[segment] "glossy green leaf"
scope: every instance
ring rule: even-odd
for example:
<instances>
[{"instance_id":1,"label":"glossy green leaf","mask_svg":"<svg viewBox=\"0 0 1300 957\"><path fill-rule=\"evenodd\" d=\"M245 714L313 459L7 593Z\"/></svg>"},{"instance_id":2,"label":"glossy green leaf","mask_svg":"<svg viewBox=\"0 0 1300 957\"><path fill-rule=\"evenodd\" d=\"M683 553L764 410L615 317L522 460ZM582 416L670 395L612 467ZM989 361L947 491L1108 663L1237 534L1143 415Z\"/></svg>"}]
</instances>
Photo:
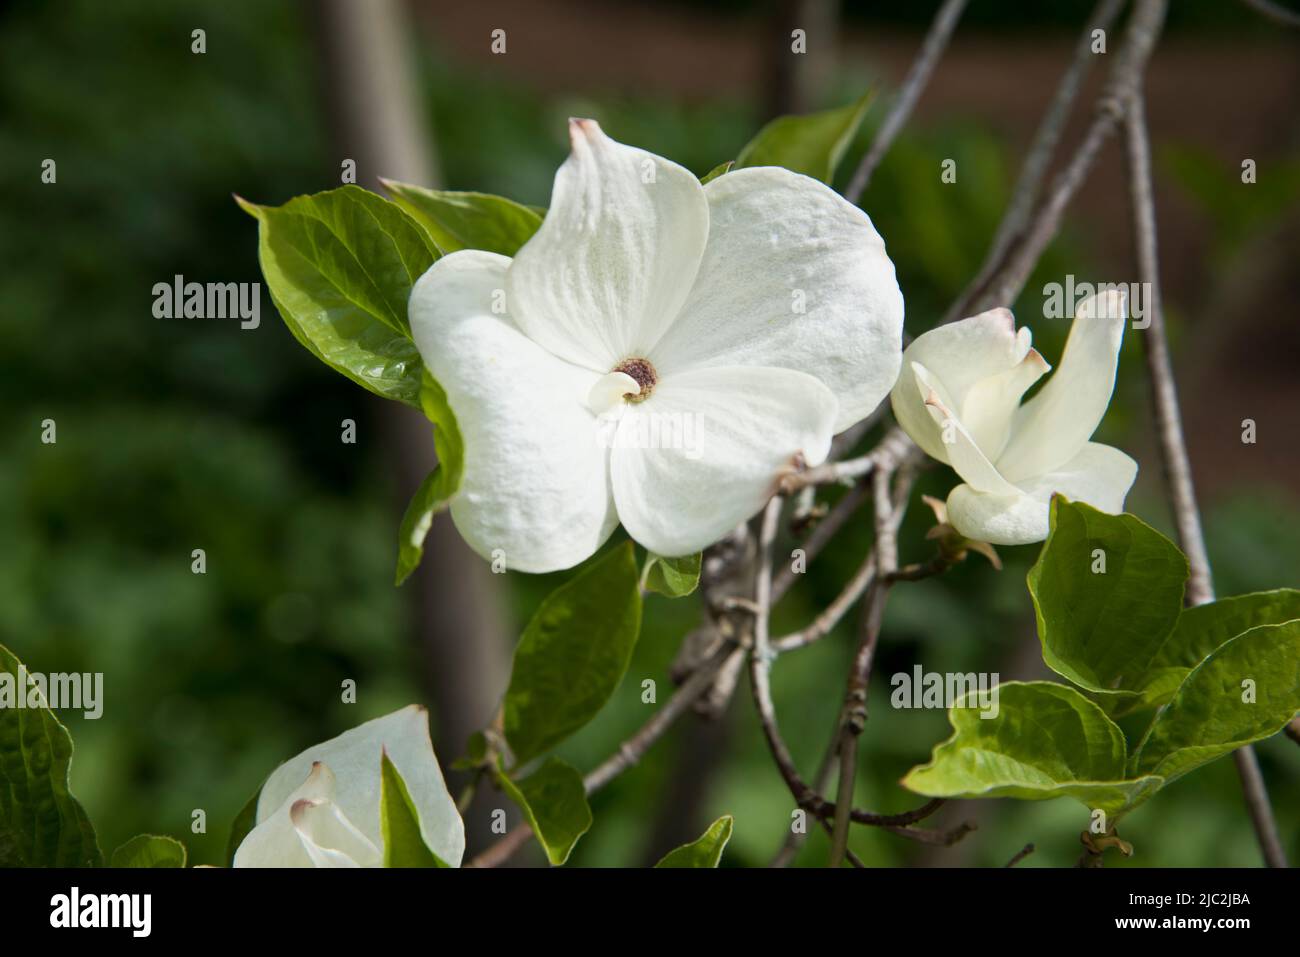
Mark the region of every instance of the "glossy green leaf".
<instances>
[{"instance_id":1,"label":"glossy green leaf","mask_svg":"<svg viewBox=\"0 0 1300 957\"><path fill-rule=\"evenodd\" d=\"M1150 776L1126 780L1126 745L1121 731L1098 706L1070 687L1052 682L1011 682L998 685L997 716L984 718L978 703L966 708L961 701L948 712L954 735L936 747L929 764L912 769L901 783L912 791L932 797L1009 797L1036 801L1068 795L1090 808L1101 808L1113 819L1146 799L1161 786L1161 778Z\"/></svg>"},{"instance_id":2,"label":"glossy green leaf","mask_svg":"<svg viewBox=\"0 0 1300 957\"><path fill-rule=\"evenodd\" d=\"M455 417L447 401L445 393L426 369L422 376L420 403L427 416L435 425L434 439L439 461L434 470L424 479L409 503L399 526L399 547L394 583L400 586L418 566L422 558L424 543L435 515L447 507L458 487L463 470L464 451L463 443Z\"/></svg>"},{"instance_id":3,"label":"glossy green leaf","mask_svg":"<svg viewBox=\"0 0 1300 957\"><path fill-rule=\"evenodd\" d=\"M1167 703L1192 669L1227 641L1255 627L1300 619L1300 589L1280 589L1227 598L1184 610L1172 632L1158 651L1143 682L1143 696L1136 706L1153 707Z\"/></svg>"},{"instance_id":4,"label":"glossy green leaf","mask_svg":"<svg viewBox=\"0 0 1300 957\"><path fill-rule=\"evenodd\" d=\"M731 836L733 828L733 818L729 815L724 815L713 822L703 835L695 841L677 848L667 854L656 864L657 868L717 868L723 852Z\"/></svg>"},{"instance_id":5,"label":"glossy green leaf","mask_svg":"<svg viewBox=\"0 0 1300 957\"><path fill-rule=\"evenodd\" d=\"M818 179L828 184L832 181L835 171L852 141L875 94L869 92L852 104L832 110L797 116L783 116L772 120L742 149L735 163L737 169L759 166L780 166Z\"/></svg>"},{"instance_id":6,"label":"glossy green leaf","mask_svg":"<svg viewBox=\"0 0 1300 957\"><path fill-rule=\"evenodd\" d=\"M233 866L235 852L248 834L256 825L256 815L261 789L260 784L257 790L242 808L233 821L227 842L225 858L227 866Z\"/></svg>"},{"instance_id":7,"label":"glossy green leaf","mask_svg":"<svg viewBox=\"0 0 1300 957\"><path fill-rule=\"evenodd\" d=\"M702 557L702 553L673 558L662 557L652 553L648 555L642 575L642 582L645 589L672 598L682 597L693 593L699 584Z\"/></svg>"},{"instance_id":8,"label":"glossy green leaf","mask_svg":"<svg viewBox=\"0 0 1300 957\"><path fill-rule=\"evenodd\" d=\"M551 756L534 773L519 781L514 781L504 774L499 774L498 781L507 794L519 805L534 833L545 850L550 863L557 866L566 862L578 840L590 828L593 818L588 804L581 774L571 766L557 758Z\"/></svg>"},{"instance_id":9,"label":"glossy green leaf","mask_svg":"<svg viewBox=\"0 0 1300 957\"><path fill-rule=\"evenodd\" d=\"M424 230L395 204L351 184L331 191L295 198L279 207L258 206L238 198L239 204L259 221L259 259L272 300L294 336L320 360L378 395L418 406L422 364L409 330L407 303L413 284L440 255Z\"/></svg>"},{"instance_id":10,"label":"glossy green leaf","mask_svg":"<svg viewBox=\"0 0 1300 957\"><path fill-rule=\"evenodd\" d=\"M449 866L427 847L421 833L418 811L400 774L384 749L381 754L380 822L383 841L383 866L391 868L444 868Z\"/></svg>"},{"instance_id":11,"label":"glossy green leaf","mask_svg":"<svg viewBox=\"0 0 1300 957\"><path fill-rule=\"evenodd\" d=\"M6 648L0 644L0 867L71 867L100 866L102 859L94 831L82 806L69 791L69 771L73 749L71 735L45 703L24 665Z\"/></svg>"},{"instance_id":12,"label":"glossy green leaf","mask_svg":"<svg viewBox=\"0 0 1300 957\"><path fill-rule=\"evenodd\" d=\"M730 171L736 165L736 161L732 160L728 160L716 166L700 179L701 184L705 185L722 175Z\"/></svg>"},{"instance_id":13,"label":"glossy green leaf","mask_svg":"<svg viewBox=\"0 0 1300 957\"><path fill-rule=\"evenodd\" d=\"M529 622L515 652L511 677L504 704L504 731L518 766L533 759L585 725L609 699L626 671L639 633L642 603L632 542L613 548L547 597Z\"/></svg>"},{"instance_id":14,"label":"glossy green leaf","mask_svg":"<svg viewBox=\"0 0 1300 957\"><path fill-rule=\"evenodd\" d=\"M543 218L534 209L499 196L474 192L459 192L435 190L400 182L381 180L394 201L417 221L444 254L463 249L480 249L512 257L540 226Z\"/></svg>"},{"instance_id":15,"label":"glossy green leaf","mask_svg":"<svg viewBox=\"0 0 1300 957\"><path fill-rule=\"evenodd\" d=\"M185 868L187 861L187 850L181 842L168 836L152 835L145 834L133 838L114 851L110 860L110 867L119 868Z\"/></svg>"},{"instance_id":16,"label":"glossy green leaf","mask_svg":"<svg viewBox=\"0 0 1300 957\"><path fill-rule=\"evenodd\" d=\"M1187 560L1172 542L1130 514L1110 515L1082 503L1073 503L1058 495L1052 498L1050 535L1028 577L1045 662L1055 671L1084 688L1097 692L1134 696L1143 689L1154 660L1179 618L1188 571Z\"/></svg>"},{"instance_id":17,"label":"glossy green leaf","mask_svg":"<svg viewBox=\"0 0 1300 957\"><path fill-rule=\"evenodd\" d=\"M1132 771L1142 774L1157 774L1169 781L1240 747L1274 735L1300 711L1300 620L1256 627L1227 641L1187 674L1168 705L1159 711L1133 757Z\"/></svg>"}]
</instances>

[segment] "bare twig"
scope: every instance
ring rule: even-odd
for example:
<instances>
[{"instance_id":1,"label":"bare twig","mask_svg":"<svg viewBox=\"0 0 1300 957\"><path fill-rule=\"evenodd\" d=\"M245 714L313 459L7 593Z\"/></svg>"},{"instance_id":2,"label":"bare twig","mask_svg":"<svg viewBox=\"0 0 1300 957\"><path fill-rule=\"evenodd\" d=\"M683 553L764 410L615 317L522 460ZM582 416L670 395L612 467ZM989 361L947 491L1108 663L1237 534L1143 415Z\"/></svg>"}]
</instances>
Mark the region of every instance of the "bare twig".
<instances>
[{"instance_id":1,"label":"bare twig","mask_svg":"<svg viewBox=\"0 0 1300 957\"><path fill-rule=\"evenodd\" d=\"M856 458L838 461L828 461L818 466L800 471L788 473L781 478L778 484L780 492L786 496L811 486L853 482L869 473L874 468L875 460L870 454Z\"/></svg>"},{"instance_id":2,"label":"bare twig","mask_svg":"<svg viewBox=\"0 0 1300 957\"><path fill-rule=\"evenodd\" d=\"M832 602L815 617L812 622L800 630L783 636L772 643L772 650L777 654L784 653L814 643L829 634L848 611L871 585L875 578L876 563L874 549L868 555L854 575Z\"/></svg>"},{"instance_id":3,"label":"bare twig","mask_svg":"<svg viewBox=\"0 0 1300 957\"><path fill-rule=\"evenodd\" d=\"M859 482L841 498L831 510L816 525L801 546L805 562L810 562L842 528L849 518L865 501L870 491L867 483ZM790 563L786 563L777 572L773 582L772 595L773 603L779 602L793 584L798 574Z\"/></svg>"},{"instance_id":4,"label":"bare twig","mask_svg":"<svg viewBox=\"0 0 1300 957\"><path fill-rule=\"evenodd\" d=\"M856 204L867 187L871 177L912 112L951 36L966 4L966 0L946 0L939 8L893 107L877 132L869 148L856 169L843 195L851 203Z\"/></svg>"},{"instance_id":5,"label":"bare twig","mask_svg":"<svg viewBox=\"0 0 1300 957\"><path fill-rule=\"evenodd\" d=\"M1032 843L1027 843L1023 848L1014 855L1003 867L1010 868L1015 866L1035 851L1035 845Z\"/></svg>"},{"instance_id":6,"label":"bare twig","mask_svg":"<svg viewBox=\"0 0 1300 957\"><path fill-rule=\"evenodd\" d=\"M882 466L872 474L876 538L874 547L876 579L871 588L862 613L861 637L849 676L839 735L839 780L830 859L830 867L840 867L847 848L848 828L856 775L858 737L866 723L866 697L874 651L879 635L885 602L890 586L888 577L897 567L896 534L903 515L915 472L906 463L914 447L901 460L901 474L895 494L900 499L896 503L890 489L891 472Z\"/></svg>"},{"instance_id":7,"label":"bare twig","mask_svg":"<svg viewBox=\"0 0 1300 957\"><path fill-rule=\"evenodd\" d=\"M1143 98L1140 92L1132 98L1125 124L1126 153L1135 240L1140 277L1145 287L1149 325L1142 338L1166 483L1169 487L1179 540L1191 566L1186 595L1190 605L1198 605L1214 600L1214 588L1195 494L1165 330L1158 262L1156 228L1150 154Z\"/></svg>"},{"instance_id":8,"label":"bare twig","mask_svg":"<svg viewBox=\"0 0 1300 957\"><path fill-rule=\"evenodd\" d=\"M984 291L1015 241L1020 237L1038 199L1040 187L1053 158L1078 93L1097 55L1093 51L1093 34L1095 30L1109 31L1125 0L1100 0L1089 17L1075 46L1074 55L1036 132L1012 192L1012 196L981 267L975 278L952 304L941 322L947 323L962 317L975 297Z\"/></svg>"},{"instance_id":9,"label":"bare twig","mask_svg":"<svg viewBox=\"0 0 1300 957\"><path fill-rule=\"evenodd\" d=\"M1069 164L1054 179L1045 199L1027 225L1022 240L1008 255L1005 263L989 283L987 290L976 297L970 312L977 312L999 305L1007 305L1015 301L1045 248L1059 230L1061 217L1087 176L1105 142L1117 127L1127 105L1140 82L1147 62L1158 38L1165 14L1166 0L1139 0L1125 30L1124 42L1118 52L1105 88L1096 105L1094 118Z\"/></svg>"},{"instance_id":10,"label":"bare twig","mask_svg":"<svg viewBox=\"0 0 1300 957\"><path fill-rule=\"evenodd\" d=\"M1192 478L1166 336L1160 291L1155 213L1148 134L1141 88L1133 93L1125 121L1128 170L1139 271L1148 292L1148 326L1143 337L1154 412L1159 437L1166 483L1169 488L1179 541L1188 559L1190 574L1186 591L1188 604L1197 605L1214 601L1214 588ZM1253 748L1248 745L1233 753L1248 808L1266 863L1271 867L1287 867L1286 859L1266 788Z\"/></svg>"},{"instance_id":11,"label":"bare twig","mask_svg":"<svg viewBox=\"0 0 1300 957\"><path fill-rule=\"evenodd\" d=\"M1300 27L1300 13L1291 10L1272 0L1241 0L1244 4L1264 16L1280 24L1292 27Z\"/></svg>"}]
</instances>

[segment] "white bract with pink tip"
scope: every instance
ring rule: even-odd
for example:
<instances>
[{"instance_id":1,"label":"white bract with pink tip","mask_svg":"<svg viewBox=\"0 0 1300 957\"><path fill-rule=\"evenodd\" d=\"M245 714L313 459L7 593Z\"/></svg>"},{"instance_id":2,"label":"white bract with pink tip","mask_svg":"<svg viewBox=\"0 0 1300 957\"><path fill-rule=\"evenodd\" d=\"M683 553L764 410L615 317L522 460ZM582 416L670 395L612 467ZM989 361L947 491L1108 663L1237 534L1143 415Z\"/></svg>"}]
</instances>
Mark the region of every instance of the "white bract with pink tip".
<instances>
[{"instance_id":1,"label":"white bract with pink tip","mask_svg":"<svg viewBox=\"0 0 1300 957\"><path fill-rule=\"evenodd\" d=\"M1032 346L1029 328L1016 329L1012 313L1000 308L929 331L916 339L904 352L902 373L890 396L898 423L927 454L951 466L964 481L947 498L947 521L966 538L998 544L1025 544L1044 540L1049 532L1049 501L1054 492L1111 513L1119 513L1139 467L1128 455L1114 448L1089 441L1105 413L1113 391L1119 351L1127 315L1124 294L1106 291L1079 304L1059 368L1035 396L1021 405L1022 396L1050 367Z\"/></svg>"},{"instance_id":2,"label":"white bract with pink tip","mask_svg":"<svg viewBox=\"0 0 1300 957\"><path fill-rule=\"evenodd\" d=\"M713 543L764 505L781 473L800 461L813 466L826 458L832 436L866 416L883 399L900 370L903 303L892 264L868 216L816 180L775 167L731 171L704 185L687 170L659 156L610 140L591 119L570 121L572 153L557 173L550 207L539 230L514 258L468 249L438 260L415 285L410 300L410 324L423 361L445 391L464 440L464 471L450 511L461 536L484 557L499 550L513 570L544 572L571 567L594 553L620 522L637 542L661 556L685 555Z\"/></svg>"}]
</instances>

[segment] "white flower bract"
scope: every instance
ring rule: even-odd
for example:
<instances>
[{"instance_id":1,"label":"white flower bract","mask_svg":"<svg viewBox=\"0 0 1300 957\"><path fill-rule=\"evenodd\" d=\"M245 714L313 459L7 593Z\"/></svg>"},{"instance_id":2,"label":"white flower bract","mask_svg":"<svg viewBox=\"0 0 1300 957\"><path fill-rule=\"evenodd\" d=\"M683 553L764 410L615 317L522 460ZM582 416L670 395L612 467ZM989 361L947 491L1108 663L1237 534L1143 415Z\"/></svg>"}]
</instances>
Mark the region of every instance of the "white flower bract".
<instances>
[{"instance_id":1,"label":"white flower bract","mask_svg":"<svg viewBox=\"0 0 1300 957\"><path fill-rule=\"evenodd\" d=\"M948 522L966 538L1007 545L1044 541L1049 531L1049 502L1054 492L1114 514L1120 512L1139 467L1128 455L1114 448L1089 441L1105 413L1111 398L1127 312L1123 293L1106 291L1079 304L1059 368L1033 398L1021 405L1021 397L1050 367L1032 346L1029 328L1016 329L1012 313L999 308L923 333L904 351L902 372L890 396L899 424L928 455L952 466L964 481L947 498Z\"/></svg>"},{"instance_id":2,"label":"white flower bract","mask_svg":"<svg viewBox=\"0 0 1300 957\"><path fill-rule=\"evenodd\" d=\"M409 311L413 336L426 365L445 390L464 439L463 481L449 508L460 533L480 555L502 550L510 568L534 573L572 567L595 552L620 522L637 542L662 556L684 555L706 547L763 506L780 474L800 460L812 466L825 459L832 436L862 418L881 401L899 373L903 304L892 264L868 216L818 181L775 167L734 170L703 186L691 172L659 156L610 140L591 119L570 122L571 154L556 175L550 207L539 230L513 259L482 251L457 251L438 260L413 288ZM666 434L693 441L638 441L637 436ZM648 427L647 416L674 428Z\"/></svg>"},{"instance_id":3,"label":"white flower bract","mask_svg":"<svg viewBox=\"0 0 1300 957\"><path fill-rule=\"evenodd\" d=\"M385 751L405 783L419 816L421 834L428 848L449 866L459 866L465 849L463 821L445 785L429 736L427 710L414 705L362 724L334 738L310 748L277 768L263 786L258 799L255 825L236 849L234 867L379 867L384 862L380 812L382 755Z\"/></svg>"}]
</instances>

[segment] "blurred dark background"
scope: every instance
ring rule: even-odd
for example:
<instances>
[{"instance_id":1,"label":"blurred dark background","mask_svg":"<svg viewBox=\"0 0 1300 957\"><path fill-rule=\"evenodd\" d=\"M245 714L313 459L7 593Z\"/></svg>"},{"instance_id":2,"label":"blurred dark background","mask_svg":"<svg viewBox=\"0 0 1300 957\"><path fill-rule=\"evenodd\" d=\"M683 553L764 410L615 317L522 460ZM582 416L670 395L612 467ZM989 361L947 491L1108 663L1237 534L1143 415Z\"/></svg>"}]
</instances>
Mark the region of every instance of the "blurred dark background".
<instances>
[{"instance_id":1,"label":"blurred dark background","mask_svg":"<svg viewBox=\"0 0 1300 957\"><path fill-rule=\"evenodd\" d=\"M517 632L556 577L491 576L440 517L424 570L399 591L392 586L397 521L430 456L426 424L331 373L296 344L263 293L261 328L242 331L236 321L154 319L152 288L159 281L259 281L255 227L230 194L269 204L338 185L343 158L356 158L361 183L383 174L546 205L570 115L595 115L610 134L705 172L734 154L772 113L840 105L874 84L881 93L840 175L845 179L909 65L936 3L590 2L270 2L0 2L0 263L0 638L34 670L105 672L105 711L98 722L63 713L77 743L72 779L108 850L142 830L181 836L196 863L218 863L232 817L275 765L308 745L416 699L430 703L443 763L494 713ZM1298 584L1299 272L1300 94L1297 38L1232 1L1177 0L1148 77L1166 296L1189 438L1220 595ZM912 120L863 198L897 265L913 336L933 323L980 264L1027 145L1092 3L974 2ZM899 670L999 671L1004 679L1041 675L1024 575L1038 548L1004 549L1001 574L976 559L938 579L896 589L889 607L861 765L859 803L892 812L920 803L895 782L948 733L943 713L889 710L887 676ZM573 857L581 865L645 864L725 811L737 816L728 864L766 864L787 832L792 803L770 760L743 690L726 716L711 726L688 718L637 767L594 798L595 824ZM1260 860L1230 760L1180 781L1130 818L1124 830L1144 865L1252 865ZM1049 360L1056 361L1068 325L1041 318L1043 282L1136 279L1119 149L1112 143L1016 308ZM1001 864L1029 840L1039 849L1023 866L1073 863L1086 812L1066 802L961 802L946 807L938 821L978 820L981 830L953 849L932 850L866 828L852 845L871 864ZM651 599L632 672L603 715L561 750L578 768L591 768L648 716L639 685L648 676L669 694L668 663L700 612L695 600ZM836 716L852 634L849 628L777 664L773 688L787 737L806 776L813 773ZM1131 451L1143 466L1128 508L1168 532L1136 338L1130 337L1102 439ZM780 610L775 628L798 627L839 590L870 542L864 519L819 560ZM1300 748L1280 737L1258 748L1289 855L1300 861ZM904 560L926 558L926 511L917 500L901 537ZM790 64L789 24L808 29L808 55ZM800 863L825 861L825 836L813 834ZM922 490L944 495L953 476L934 470ZM942 159L958 160L958 184L939 182ZM191 549L206 549L207 575L191 574ZM1242 159L1258 162L1258 183L1240 183ZM1242 419L1257 421L1258 444L1241 444ZM57 445L40 443L41 421L57 421ZM193 809L207 811L207 834L189 832ZM339 441L344 418L358 422L356 445ZM357 680L358 704L341 703L343 680ZM495 28L506 30L506 55L489 52ZM57 160L57 183L40 182L44 159ZM193 29L206 31L206 53L191 53ZM481 847L481 803L470 828ZM1086 105L1105 69L1093 70Z\"/></svg>"}]
</instances>

